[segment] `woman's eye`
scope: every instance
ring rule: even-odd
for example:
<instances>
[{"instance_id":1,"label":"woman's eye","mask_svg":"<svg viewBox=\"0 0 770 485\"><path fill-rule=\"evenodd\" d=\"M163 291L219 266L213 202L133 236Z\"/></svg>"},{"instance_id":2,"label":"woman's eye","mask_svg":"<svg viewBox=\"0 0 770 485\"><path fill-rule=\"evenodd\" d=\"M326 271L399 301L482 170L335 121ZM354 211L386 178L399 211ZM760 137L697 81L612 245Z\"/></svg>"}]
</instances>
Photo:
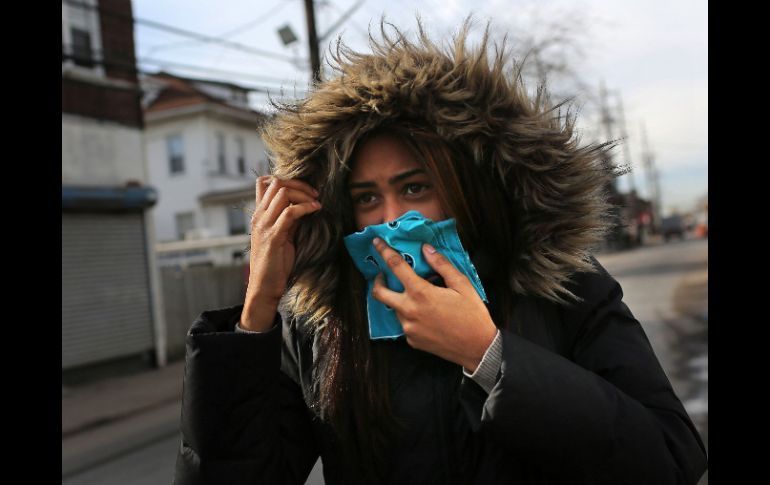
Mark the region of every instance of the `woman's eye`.
<instances>
[{"instance_id":1,"label":"woman's eye","mask_svg":"<svg viewBox=\"0 0 770 485\"><path fill-rule=\"evenodd\" d=\"M416 183L412 183L408 184L404 187L404 190L407 195L415 195L420 193L430 187L424 184Z\"/></svg>"},{"instance_id":2,"label":"woman's eye","mask_svg":"<svg viewBox=\"0 0 770 485\"><path fill-rule=\"evenodd\" d=\"M372 193L365 193L358 196L354 197L354 203L364 205L369 204L373 202L376 196Z\"/></svg>"}]
</instances>

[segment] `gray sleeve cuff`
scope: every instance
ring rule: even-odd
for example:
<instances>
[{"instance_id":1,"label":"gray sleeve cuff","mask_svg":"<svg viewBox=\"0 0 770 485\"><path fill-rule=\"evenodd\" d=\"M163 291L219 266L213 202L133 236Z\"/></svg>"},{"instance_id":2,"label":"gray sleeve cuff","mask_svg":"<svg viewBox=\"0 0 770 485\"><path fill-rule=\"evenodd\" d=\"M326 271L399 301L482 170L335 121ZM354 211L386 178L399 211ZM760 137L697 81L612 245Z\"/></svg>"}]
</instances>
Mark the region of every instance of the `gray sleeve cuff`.
<instances>
[{"instance_id":1,"label":"gray sleeve cuff","mask_svg":"<svg viewBox=\"0 0 770 485\"><path fill-rule=\"evenodd\" d=\"M237 322L235 326L234 331L237 333L241 333L260 334L267 333L275 327L275 325L269 329L263 332L255 331L253 331L245 329L240 326L240 322Z\"/></svg>"},{"instance_id":2,"label":"gray sleeve cuff","mask_svg":"<svg viewBox=\"0 0 770 485\"><path fill-rule=\"evenodd\" d=\"M494 386L496 381L497 375L501 367L502 359L502 338L499 329L496 335L473 374L469 374L463 367L463 372L465 376L473 380L483 388L488 394Z\"/></svg>"}]
</instances>

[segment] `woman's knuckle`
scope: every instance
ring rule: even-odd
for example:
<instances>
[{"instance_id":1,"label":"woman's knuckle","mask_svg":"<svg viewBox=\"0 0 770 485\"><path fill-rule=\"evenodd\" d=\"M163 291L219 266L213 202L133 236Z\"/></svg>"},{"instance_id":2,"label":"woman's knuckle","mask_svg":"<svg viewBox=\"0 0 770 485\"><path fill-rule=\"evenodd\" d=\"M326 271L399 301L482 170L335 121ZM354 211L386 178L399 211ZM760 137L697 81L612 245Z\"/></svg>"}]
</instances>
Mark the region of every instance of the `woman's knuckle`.
<instances>
[{"instance_id":1,"label":"woman's knuckle","mask_svg":"<svg viewBox=\"0 0 770 485\"><path fill-rule=\"evenodd\" d=\"M398 266L404 262L400 255L392 255L387 257L386 261L388 265L389 266L393 268L397 267Z\"/></svg>"},{"instance_id":2,"label":"woman's knuckle","mask_svg":"<svg viewBox=\"0 0 770 485\"><path fill-rule=\"evenodd\" d=\"M421 302L425 301L427 296L425 288L419 287L418 288L412 289L410 293L413 298L417 301Z\"/></svg>"}]
</instances>

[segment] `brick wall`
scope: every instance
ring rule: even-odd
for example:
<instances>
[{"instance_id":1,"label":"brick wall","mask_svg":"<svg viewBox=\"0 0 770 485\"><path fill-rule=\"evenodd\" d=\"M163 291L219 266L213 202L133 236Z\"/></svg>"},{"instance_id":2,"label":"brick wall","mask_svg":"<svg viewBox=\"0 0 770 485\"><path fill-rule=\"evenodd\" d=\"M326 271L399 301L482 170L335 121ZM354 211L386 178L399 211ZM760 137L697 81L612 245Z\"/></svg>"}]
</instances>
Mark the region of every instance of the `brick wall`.
<instances>
[{"instance_id":1,"label":"brick wall","mask_svg":"<svg viewBox=\"0 0 770 485\"><path fill-rule=\"evenodd\" d=\"M143 127L143 121L140 103L140 92L138 88L132 89L105 86L70 78L62 78L62 113L69 113L104 120L117 122L126 125L139 128Z\"/></svg>"},{"instance_id":2,"label":"brick wall","mask_svg":"<svg viewBox=\"0 0 770 485\"><path fill-rule=\"evenodd\" d=\"M105 70L107 77L124 80L136 83L137 79L134 40L134 32L131 0L99 0L100 11L100 22L103 54L105 62Z\"/></svg>"}]
</instances>

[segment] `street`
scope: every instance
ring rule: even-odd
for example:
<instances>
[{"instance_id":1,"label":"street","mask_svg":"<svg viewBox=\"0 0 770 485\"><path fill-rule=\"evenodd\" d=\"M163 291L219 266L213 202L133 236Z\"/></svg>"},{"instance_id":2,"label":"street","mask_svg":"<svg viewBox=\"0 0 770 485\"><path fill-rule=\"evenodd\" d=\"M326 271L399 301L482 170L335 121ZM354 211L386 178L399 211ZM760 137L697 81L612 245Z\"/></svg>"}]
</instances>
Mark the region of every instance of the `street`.
<instances>
[{"instance_id":1,"label":"street","mask_svg":"<svg viewBox=\"0 0 770 485\"><path fill-rule=\"evenodd\" d=\"M708 385L708 315L707 311L708 293L708 241L702 239L676 242L618 253L598 256L600 263L617 279L624 291L624 301L642 325L661 364L683 404L698 427L707 447Z\"/></svg>"},{"instance_id":2,"label":"street","mask_svg":"<svg viewBox=\"0 0 770 485\"><path fill-rule=\"evenodd\" d=\"M701 239L681 241L639 248L628 251L598 255L597 259L620 283L624 291L624 301L642 325L662 366L708 447L708 314L707 310L708 240ZM167 485L171 483L179 436L175 433L139 449L61 480L63 485L92 485L108 483L112 485ZM323 484L320 463L318 463L306 484L317 485ZM706 474L698 485L708 485Z\"/></svg>"}]
</instances>

